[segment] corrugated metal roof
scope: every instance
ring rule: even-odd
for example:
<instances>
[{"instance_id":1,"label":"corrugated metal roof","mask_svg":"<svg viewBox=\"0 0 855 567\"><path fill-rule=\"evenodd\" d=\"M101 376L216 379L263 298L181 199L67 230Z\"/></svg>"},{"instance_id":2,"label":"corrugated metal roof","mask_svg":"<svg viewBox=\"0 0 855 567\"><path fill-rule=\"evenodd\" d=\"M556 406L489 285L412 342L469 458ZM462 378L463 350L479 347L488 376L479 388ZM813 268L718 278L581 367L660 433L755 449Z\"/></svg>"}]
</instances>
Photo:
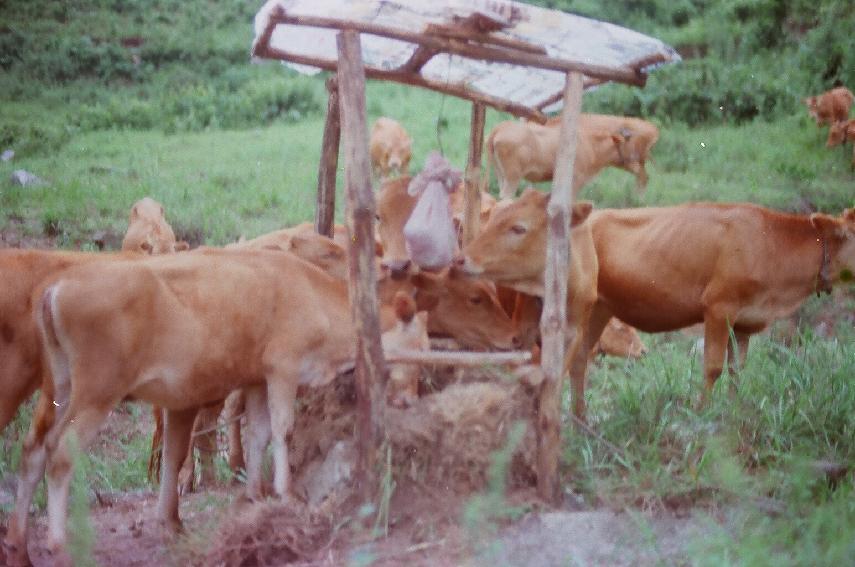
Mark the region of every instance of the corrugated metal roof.
<instances>
[{"instance_id":1,"label":"corrugated metal roof","mask_svg":"<svg viewBox=\"0 0 855 567\"><path fill-rule=\"evenodd\" d=\"M478 0L448 0L441 2L406 0L269 0L256 15L253 54L286 60L288 65L304 73L319 72L319 67L297 63L319 60L332 64L337 60L336 35L339 29L353 27L362 32L363 60L367 71L376 70L375 77L383 78L382 73L413 71L427 82L458 86L476 94L481 94L536 110L553 107L564 86L566 71L519 64L474 59L452 52L467 46L486 47L485 53L529 53L533 59L555 61L582 65L589 85L628 76L627 71L634 71L642 84L647 70L654 64L677 61L680 57L673 48L656 39L619 26L554 10L545 9L517 2ZM422 66L406 67L418 48L417 36L428 36L431 57ZM473 15L486 25L473 32ZM327 27L296 25L284 22L314 22ZM367 33L366 29L382 29L386 36ZM273 25L269 39L264 33ZM448 46L452 53L436 47Z\"/></svg>"}]
</instances>

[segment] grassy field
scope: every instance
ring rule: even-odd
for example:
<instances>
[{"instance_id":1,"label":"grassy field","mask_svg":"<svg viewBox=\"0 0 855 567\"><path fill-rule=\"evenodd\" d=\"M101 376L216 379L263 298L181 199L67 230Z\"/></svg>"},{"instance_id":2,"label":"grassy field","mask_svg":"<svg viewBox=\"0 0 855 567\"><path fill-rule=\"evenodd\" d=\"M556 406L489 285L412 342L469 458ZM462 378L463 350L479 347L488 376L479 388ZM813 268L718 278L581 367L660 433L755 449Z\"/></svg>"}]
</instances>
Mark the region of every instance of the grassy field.
<instances>
[{"instance_id":1,"label":"grassy field","mask_svg":"<svg viewBox=\"0 0 855 567\"><path fill-rule=\"evenodd\" d=\"M253 4L236 0L222 3L220 11L205 11L203 3L159 1L150 13L134 2L125 21L106 14L113 2L77 2L90 7L85 27L81 15L66 12L62 2L41 2L49 11L44 19L9 18L11 29L26 39L67 21L66 42L33 60L30 76L14 65L0 79L0 142L17 151L14 160L0 164L0 232L20 231L37 241L49 234L61 248L90 248L96 231L124 232L129 207L146 195L161 201L179 236L215 245L311 219L323 121L323 80L299 77L272 64L251 67L246 61ZM590 374L589 413L597 438L565 428L564 484L590 505L635 509L699 509L724 520L706 538L693 543L692 565L845 565L855 556L855 336L855 296L850 290L809 301L794 319L753 340L746 367L739 377L724 377L708 408L694 409L701 386L701 363L694 338L678 332L645 337L651 353L637 362L603 359ZM850 168L851 148L826 150L824 133L800 110L764 120L691 126L679 120L657 120L662 132L649 166L650 184L643 197L634 192L634 179L623 171L607 170L580 194L600 207L668 205L692 200L747 201L789 211L837 213L855 203L855 173ZM454 164L462 168L468 147L469 104L407 87L370 83L367 95L369 120L385 114L401 121L414 138L413 168L417 170L428 152L441 148ZM89 481L98 492L146 488L147 439L141 430L114 434L120 442L100 444L90 467ZM166 61L125 68L125 60L100 42L67 43L84 29L94 37L143 36L142 61ZM0 480L14 476L29 414L26 409L3 434ZM66 67L83 53L95 53L98 61L114 61L102 72L111 76L78 77L79 69ZM43 187L16 187L8 179L16 169L25 169L48 181ZM817 463L830 462L851 470L842 479L830 481ZM605 88L587 94L585 108L596 108L612 94ZM510 117L489 110L486 128ZM211 27L212 33L179 32L201 24ZM47 60L48 53L72 53L69 60ZM131 418L139 421L147 409L133 406ZM0 55L16 52L2 43ZM342 219L340 182L337 218ZM12 2L23 11L30 3Z\"/></svg>"}]
</instances>

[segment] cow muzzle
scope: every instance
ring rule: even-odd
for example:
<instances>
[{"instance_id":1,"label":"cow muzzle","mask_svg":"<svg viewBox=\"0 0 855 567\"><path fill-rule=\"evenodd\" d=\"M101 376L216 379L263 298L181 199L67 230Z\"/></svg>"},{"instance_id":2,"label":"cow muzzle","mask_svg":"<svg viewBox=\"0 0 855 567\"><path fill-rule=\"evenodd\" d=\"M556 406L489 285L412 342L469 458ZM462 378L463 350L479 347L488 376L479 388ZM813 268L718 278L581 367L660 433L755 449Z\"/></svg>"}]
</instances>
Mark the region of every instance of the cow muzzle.
<instances>
[{"instance_id":1,"label":"cow muzzle","mask_svg":"<svg viewBox=\"0 0 855 567\"><path fill-rule=\"evenodd\" d=\"M463 274L469 276L480 276L484 271L483 267L477 265L468 255L459 255L454 259L453 264L454 268L458 270Z\"/></svg>"},{"instance_id":2,"label":"cow muzzle","mask_svg":"<svg viewBox=\"0 0 855 567\"><path fill-rule=\"evenodd\" d=\"M388 271L392 279L398 281L403 280L413 273L417 273L417 269L410 259L388 259L381 262L381 266L383 269Z\"/></svg>"}]
</instances>

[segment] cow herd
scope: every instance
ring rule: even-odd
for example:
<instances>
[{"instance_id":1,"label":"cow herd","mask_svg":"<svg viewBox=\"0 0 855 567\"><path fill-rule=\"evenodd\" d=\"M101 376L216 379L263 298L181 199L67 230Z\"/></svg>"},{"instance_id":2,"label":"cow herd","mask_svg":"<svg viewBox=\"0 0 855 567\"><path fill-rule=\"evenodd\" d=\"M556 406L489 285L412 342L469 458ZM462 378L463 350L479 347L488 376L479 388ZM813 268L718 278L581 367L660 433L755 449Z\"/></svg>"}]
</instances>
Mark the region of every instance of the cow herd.
<instances>
[{"instance_id":1,"label":"cow herd","mask_svg":"<svg viewBox=\"0 0 855 567\"><path fill-rule=\"evenodd\" d=\"M204 247L191 251L176 239L159 203L147 198L133 205L121 254L23 250L0 250L3 293L0 297L0 428L5 428L22 402L38 389L42 389L23 448L16 504L0 554L0 561L27 565L28 514L37 483L46 475L48 495L47 548L65 558L67 504L74 447L87 447L112 409L124 400L140 400L154 405L162 451L158 516L166 525L179 526L178 499L182 465L192 465L193 429L207 435L225 405L229 423L229 465L246 469L247 495L255 500L263 495L262 461L268 445L272 446L275 495L286 499L289 493L288 434L294 422L297 387L325 385L353 367L356 337L347 285L347 230L337 225L332 239L316 234L308 223L218 248ZM789 215L750 204L691 203L673 207L597 210L585 200L572 205L566 370L571 376L573 412L585 419L585 377L589 360L596 350L637 357L646 350L634 328L653 333L703 323L705 394L728 364L736 368L745 356L750 336L794 311L810 294L829 291L832 285L852 281L855 268L855 208L840 214ZM514 199L520 180L551 180L557 148L557 123L503 122L487 139L488 160L499 180L501 201L482 191L481 229L470 243L459 242L449 266L427 271L413 260L405 228L421 198L410 193L411 140L399 123L384 117L372 129L369 152L378 177L376 242L379 308L383 348L430 349L429 336L449 336L463 348L477 350L537 349L544 283L548 194L529 188ZM646 185L645 161L660 132L641 119L599 115L581 115L573 193L608 165L635 173L639 189ZM418 399L419 368L392 364L386 402L406 409ZM459 226L463 205L459 188L447 197L446 220ZM242 439L238 417L245 410L247 427ZM817 119L825 114L825 102L815 101Z\"/></svg>"}]
</instances>

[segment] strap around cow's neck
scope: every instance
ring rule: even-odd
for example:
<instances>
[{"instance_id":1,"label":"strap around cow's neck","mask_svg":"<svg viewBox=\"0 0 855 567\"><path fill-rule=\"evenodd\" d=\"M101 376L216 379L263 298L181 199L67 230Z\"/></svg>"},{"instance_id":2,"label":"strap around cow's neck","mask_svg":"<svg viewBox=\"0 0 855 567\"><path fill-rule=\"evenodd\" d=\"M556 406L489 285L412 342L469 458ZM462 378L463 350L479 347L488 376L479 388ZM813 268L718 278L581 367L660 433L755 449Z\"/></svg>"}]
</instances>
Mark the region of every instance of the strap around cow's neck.
<instances>
[{"instance_id":1,"label":"strap around cow's neck","mask_svg":"<svg viewBox=\"0 0 855 567\"><path fill-rule=\"evenodd\" d=\"M830 267L830 256L829 254L827 240L821 232L818 239L820 241L822 254L821 262L816 279L815 290L818 298L822 293L830 294L832 290L831 278L829 273Z\"/></svg>"}]
</instances>

